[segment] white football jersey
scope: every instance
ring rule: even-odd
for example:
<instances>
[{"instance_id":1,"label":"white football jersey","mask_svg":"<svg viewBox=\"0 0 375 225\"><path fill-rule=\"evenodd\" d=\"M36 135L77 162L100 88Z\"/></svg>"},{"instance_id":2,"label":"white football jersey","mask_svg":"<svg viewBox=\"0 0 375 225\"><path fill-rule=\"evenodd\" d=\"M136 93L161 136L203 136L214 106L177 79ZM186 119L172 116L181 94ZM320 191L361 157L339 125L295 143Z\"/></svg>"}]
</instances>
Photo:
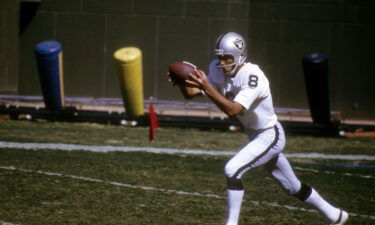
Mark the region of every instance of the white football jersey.
<instances>
[{"instance_id":1,"label":"white football jersey","mask_svg":"<svg viewBox=\"0 0 375 225\"><path fill-rule=\"evenodd\" d=\"M257 65L250 63L244 63L243 67L240 69L234 77L229 77L225 75L222 68L216 68L220 60L215 60L211 62L209 69L208 79L211 85L227 98L241 104L245 108L241 113L237 114L237 117L246 129L266 129L274 126L277 121L277 117L274 111L271 93L268 80L262 71Z\"/></svg>"}]
</instances>

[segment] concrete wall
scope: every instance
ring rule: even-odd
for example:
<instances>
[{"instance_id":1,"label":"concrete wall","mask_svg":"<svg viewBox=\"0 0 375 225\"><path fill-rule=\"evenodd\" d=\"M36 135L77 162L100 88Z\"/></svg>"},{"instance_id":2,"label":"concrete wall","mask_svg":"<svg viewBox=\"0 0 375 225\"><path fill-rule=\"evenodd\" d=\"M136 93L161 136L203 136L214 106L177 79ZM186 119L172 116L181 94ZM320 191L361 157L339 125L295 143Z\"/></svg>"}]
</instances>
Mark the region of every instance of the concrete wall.
<instances>
[{"instance_id":1,"label":"concrete wall","mask_svg":"<svg viewBox=\"0 0 375 225\"><path fill-rule=\"evenodd\" d=\"M18 31L19 33L18 24L18 2L13 0L0 0L0 93L13 93L17 92L18 88L18 78L19 58L19 48Z\"/></svg>"},{"instance_id":2,"label":"concrete wall","mask_svg":"<svg viewBox=\"0 0 375 225\"><path fill-rule=\"evenodd\" d=\"M223 32L234 31L241 33L249 40L249 61L260 65L270 79L275 105L279 107L308 108L301 61L303 55L312 52L323 52L329 54L331 82L331 105L333 110L342 111L344 117L375 118L375 104L373 86L375 80L371 65L373 60L374 44L374 8L370 0L176 0L43 0L36 16L20 38L21 55L18 93L24 95L41 95L33 51L34 46L41 41L52 39L62 43L64 51L65 96L120 97L115 64L112 56L114 51L125 46L136 46L142 49L144 58L144 90L145 98L153 96L163 100L182 100L178 90L169 86L165 74L169 63L178 60L188 60L205 70L213 55L213 48L217 36ZM202 98L197 101L208 101Z\"/></svg>"}]
</instances>

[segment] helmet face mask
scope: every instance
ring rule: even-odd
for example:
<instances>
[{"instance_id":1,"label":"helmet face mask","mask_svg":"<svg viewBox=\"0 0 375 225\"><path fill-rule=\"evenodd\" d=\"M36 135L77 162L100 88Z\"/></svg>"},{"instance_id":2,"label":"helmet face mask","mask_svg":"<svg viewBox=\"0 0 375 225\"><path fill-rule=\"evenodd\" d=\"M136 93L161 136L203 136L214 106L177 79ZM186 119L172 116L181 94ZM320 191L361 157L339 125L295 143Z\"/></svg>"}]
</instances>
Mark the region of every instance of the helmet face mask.
<instances>
[{"instance_id":1,"label":"helmet face mask","mask_svg":"<svg viewBox=\"0 0 375 225\"><path fill-rule=\"evenodd\" d=\"M236 65L236 63L234 63L234 59L232 55L218 55L217 57L219 61L218 65L217 63L217 68L221 68L224 72L226 74L231 75L228 73L232 72Z\"/></svg>"},{"instance_id":2,"label":"helmet face mask","mask_svg":"<svg viewBox=\"0 0 375 225\"><path fill-rule=\"evenodd\" d=\"M224 73L226 73L226 75L234 75L238 66L242 65L246 59L247 55L247 50L246 43L244 39L241 35L238 34L233 32L229 32L220 36L217 40L215 51L215 53L218 57L220 60L220 57L230 56L232 57L234 62L230 65L224 65L227 66L234 66L232 70ZM219 65L221 66L217 66L222 68L223 66Z\"/></svg>"}]
</instances>

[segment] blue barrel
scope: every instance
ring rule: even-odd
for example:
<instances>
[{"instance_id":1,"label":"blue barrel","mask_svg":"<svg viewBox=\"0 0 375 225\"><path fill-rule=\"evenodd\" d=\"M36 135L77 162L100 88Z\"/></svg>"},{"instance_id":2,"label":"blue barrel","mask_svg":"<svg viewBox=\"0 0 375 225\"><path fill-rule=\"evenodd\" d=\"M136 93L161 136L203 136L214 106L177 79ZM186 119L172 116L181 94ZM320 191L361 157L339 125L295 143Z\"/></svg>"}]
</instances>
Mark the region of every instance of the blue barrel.
<instances>
[{"instance_id":1,"label":"blue barrel","mask_svg":"<svg viewBox=\"0 0 375 225\"><path fill-rule=\"evenodd\" d=\"M39 43L35 48L35 51L40 80L41 87L45 105L46 108L52 111L57 111L61 110L64 104L63 76L62 63L62 47L60 43L55 41L47 41Z\"/></svg>"}]
</instances>

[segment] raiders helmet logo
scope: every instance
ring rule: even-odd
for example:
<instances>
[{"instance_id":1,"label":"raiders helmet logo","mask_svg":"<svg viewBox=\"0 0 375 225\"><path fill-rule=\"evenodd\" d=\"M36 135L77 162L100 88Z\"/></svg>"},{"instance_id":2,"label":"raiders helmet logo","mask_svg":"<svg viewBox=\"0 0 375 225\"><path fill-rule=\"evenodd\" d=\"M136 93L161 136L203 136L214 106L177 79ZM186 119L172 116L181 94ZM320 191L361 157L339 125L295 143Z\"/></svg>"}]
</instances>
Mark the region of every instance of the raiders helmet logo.
<instances>
[{"instance_id":1,"label":"raiders helmet logo","mask_svg":"<svg viewBox=\"0 0 375 225\"><path fill-rule=\"evenodd\" d=\"M243 40L239 39L237 39L233 41L234 45L240 50L243 50L244 45Z\"/></svg>"}]
</instances>

